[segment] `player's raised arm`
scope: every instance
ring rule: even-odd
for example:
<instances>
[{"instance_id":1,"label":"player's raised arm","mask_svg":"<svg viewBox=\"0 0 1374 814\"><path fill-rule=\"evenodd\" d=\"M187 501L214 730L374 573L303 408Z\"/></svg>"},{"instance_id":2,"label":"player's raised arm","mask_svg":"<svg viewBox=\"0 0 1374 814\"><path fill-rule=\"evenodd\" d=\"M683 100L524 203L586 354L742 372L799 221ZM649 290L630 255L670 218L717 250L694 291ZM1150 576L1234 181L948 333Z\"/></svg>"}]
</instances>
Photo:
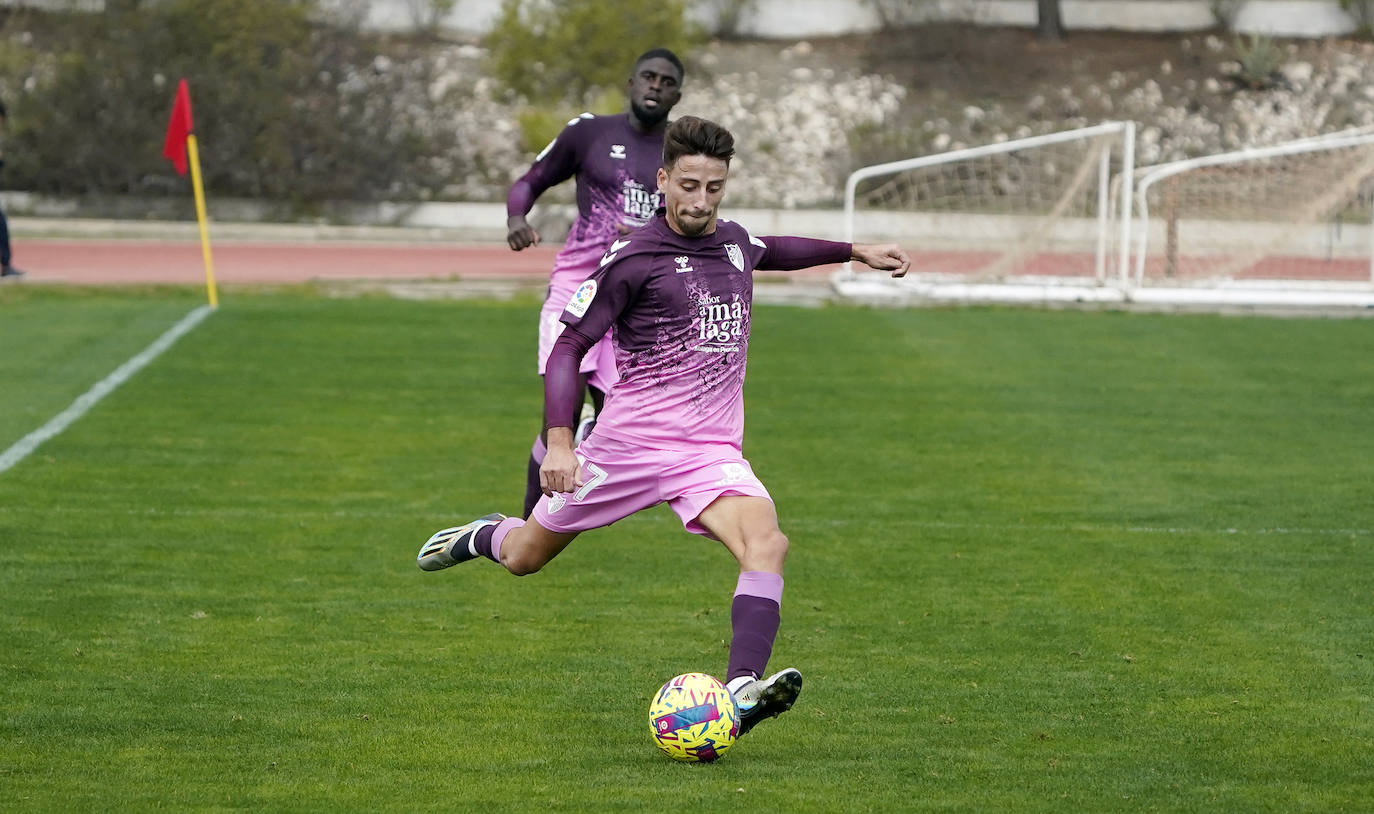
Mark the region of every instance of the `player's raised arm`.
<instances>
[{"instance_id":1,"label":"player's raised arm","mask_svg":"<svg viewBox=\"0 0 1374 814\"><path fill-rule=\"evenodd\" d=\"M794 236L767 236L760 238L751 238L751 245L756 251L761 248L761 253L757 255L756 268L762 270L793 271L821 265L842 263L850 259L853 247L849 243Z\"/></svg>"},{"instance_id":2,"label":"player's raised arm","mask_svg":"<svg viewBox=\"0 0 1374 814\"><path fill-rule=\"evenodd\" d=\"M751 238L751 245L762 250L755 267L761 270L776 270L789 271L856 260L876 269L891 270L894 277L904 276L909 268L911 259L898 244L853 244L819 239L789 236L766 236L761 238Z\"/></svg>"},{"instance_id":3,"label":"player's raised arm","mask_svg":"<svg viewBox=\"0 0 1374 814\"><path fill-rule=\"evenodd\" d=\"M892 272L891 276L895 278L904 276L909 269L911 262L909 255L897 243L888 244L854 244L852 248L852 260L863 262L871 268L878 270L888 270Z\"/></svg>"}]
</instances>

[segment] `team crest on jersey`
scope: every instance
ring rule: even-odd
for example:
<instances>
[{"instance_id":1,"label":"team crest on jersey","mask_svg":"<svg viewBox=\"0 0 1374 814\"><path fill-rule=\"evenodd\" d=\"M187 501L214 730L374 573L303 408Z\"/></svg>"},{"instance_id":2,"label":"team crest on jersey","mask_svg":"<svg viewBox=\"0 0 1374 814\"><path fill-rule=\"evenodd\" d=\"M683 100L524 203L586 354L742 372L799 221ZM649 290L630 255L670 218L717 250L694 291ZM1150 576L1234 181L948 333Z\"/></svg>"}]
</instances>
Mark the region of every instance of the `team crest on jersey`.
<instances>
[{"instance_id":1,"label":"team crest on jersey","mask_svg":"<svg viewBox=\"0 0 1374 814\"><path fill-rule=\"evenodd\" d=\"M625 159L627 155L625 146L620 144L612 144L610 150L609 157L613 159Z\"/></svg>"},{"instance_id":2,"label":"team crest on jersey","mask_svg":"<svg viewBox=\"0 0 1374 814\"><path fill-rule=\"evenodd\" d=\"M566 311L579 318L584 316L595 296L597 291L596 281L589 279L581 284L572 297L566 307Z\"/></svg>"},{"instance_id":3,"label":"team crest on jersey","mask_svg":"<svg viewBox=\"0 0 1374 814\"><path fill-rule=\"evenodd\" d=\"M740 247L734 243L727 243L724 247L731 263L740 271L744 271L744 260L743 253Z\"/></svg>"}]
</instances>

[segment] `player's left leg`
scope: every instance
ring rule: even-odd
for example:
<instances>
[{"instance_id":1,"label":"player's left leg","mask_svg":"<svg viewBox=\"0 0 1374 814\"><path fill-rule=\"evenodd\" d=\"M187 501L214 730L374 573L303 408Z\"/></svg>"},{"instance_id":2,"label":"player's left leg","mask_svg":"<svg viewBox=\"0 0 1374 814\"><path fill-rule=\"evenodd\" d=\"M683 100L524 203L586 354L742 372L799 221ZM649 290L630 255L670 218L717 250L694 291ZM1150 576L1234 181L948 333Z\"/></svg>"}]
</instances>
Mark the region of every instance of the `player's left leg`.
<instances>
[{"instance_id":1,"label":"player's left leg","mask_svg":"<svg viewBox=\"0 0 1374 814\"><path fill-rule=\"evenodd\" d=\"M788 548L788 540L778 526L774 504L769 498L738 495L727 495L717 498L698 515L696 521L724 544L740 564L740 573L732 603L732 636L727 684L743 677L758 678L766 668L780 622L780 605L783 589L782 569Z\"/></svg>"},{"instance_id":2,"label":"player's left leg","mask_svg":"<svg viewBox=\"0 0 1374 814\"><path fill-rule=\"evenodd\" d=\"M735 494L718 497L697 516L695 521L723 543L739 562L741 570L732 604L732 635L726 684L739 703L741 712L741 733L747 732L760 722L790 709L801 691L802 675L791 667L763 679L780 624L780 605L783 587L782 570L789 542L779 527L773 502L767 497Z\"/></svg>"}]
</instances>

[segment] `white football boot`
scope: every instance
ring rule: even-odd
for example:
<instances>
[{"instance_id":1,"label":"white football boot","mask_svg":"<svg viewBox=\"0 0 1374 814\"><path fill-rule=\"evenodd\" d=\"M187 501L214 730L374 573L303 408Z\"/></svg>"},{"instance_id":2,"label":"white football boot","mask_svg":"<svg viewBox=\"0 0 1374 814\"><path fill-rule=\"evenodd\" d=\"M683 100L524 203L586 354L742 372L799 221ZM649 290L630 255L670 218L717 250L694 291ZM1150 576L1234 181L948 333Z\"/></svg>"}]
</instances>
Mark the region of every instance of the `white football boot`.
<instances>
[{"instance_id":1,"label":"white football boot","mask_svg":"<svg viewBox=\"0 0 1374 814\"><path fill-rule=\"evenodd\" d=\"M755 679L732 693L740 710L740 735L745 734L762 721L780 714L791 708L799 695L802 685L802 674L794 668L787 668L765 679Z\"/></svg>"},{"instance_id":2,"label":"white football boot","mask_svg":"<svg viewBox=\"0 0 1374 814\"><path fill-rule=\"evenodd\" d=\"M417 557L417 564L420 569L427 571L438 571L478 557L475 547L475 538L478 531L486 526L495 525L506 519L505 515L493 513L458 527L448 528L435 533L421 548Z\"/></svg>"}]
</instances>

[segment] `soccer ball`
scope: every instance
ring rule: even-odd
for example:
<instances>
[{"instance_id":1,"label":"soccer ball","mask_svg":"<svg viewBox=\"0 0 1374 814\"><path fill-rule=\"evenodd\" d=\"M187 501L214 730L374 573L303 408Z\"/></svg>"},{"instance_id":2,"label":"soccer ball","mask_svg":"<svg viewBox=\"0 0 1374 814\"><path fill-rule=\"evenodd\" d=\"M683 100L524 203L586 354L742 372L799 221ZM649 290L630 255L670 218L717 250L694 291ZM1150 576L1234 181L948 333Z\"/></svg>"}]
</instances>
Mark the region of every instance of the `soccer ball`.
<instances>
[{"instance_id":1,"label":"soccer ball","mask_svg":"<svg viewBox=\"0 0 1374 814\"><path fill-rule=\"evenodd\" d=\"M652 701L649 712L649 723L654 743L665 753L676 760L687 762L711 762L724 755L737 738L740 726L739 710L733 697L720 681L704 673L687 673L673 678L660 689Z\"/></svg>"}]
</instances>

